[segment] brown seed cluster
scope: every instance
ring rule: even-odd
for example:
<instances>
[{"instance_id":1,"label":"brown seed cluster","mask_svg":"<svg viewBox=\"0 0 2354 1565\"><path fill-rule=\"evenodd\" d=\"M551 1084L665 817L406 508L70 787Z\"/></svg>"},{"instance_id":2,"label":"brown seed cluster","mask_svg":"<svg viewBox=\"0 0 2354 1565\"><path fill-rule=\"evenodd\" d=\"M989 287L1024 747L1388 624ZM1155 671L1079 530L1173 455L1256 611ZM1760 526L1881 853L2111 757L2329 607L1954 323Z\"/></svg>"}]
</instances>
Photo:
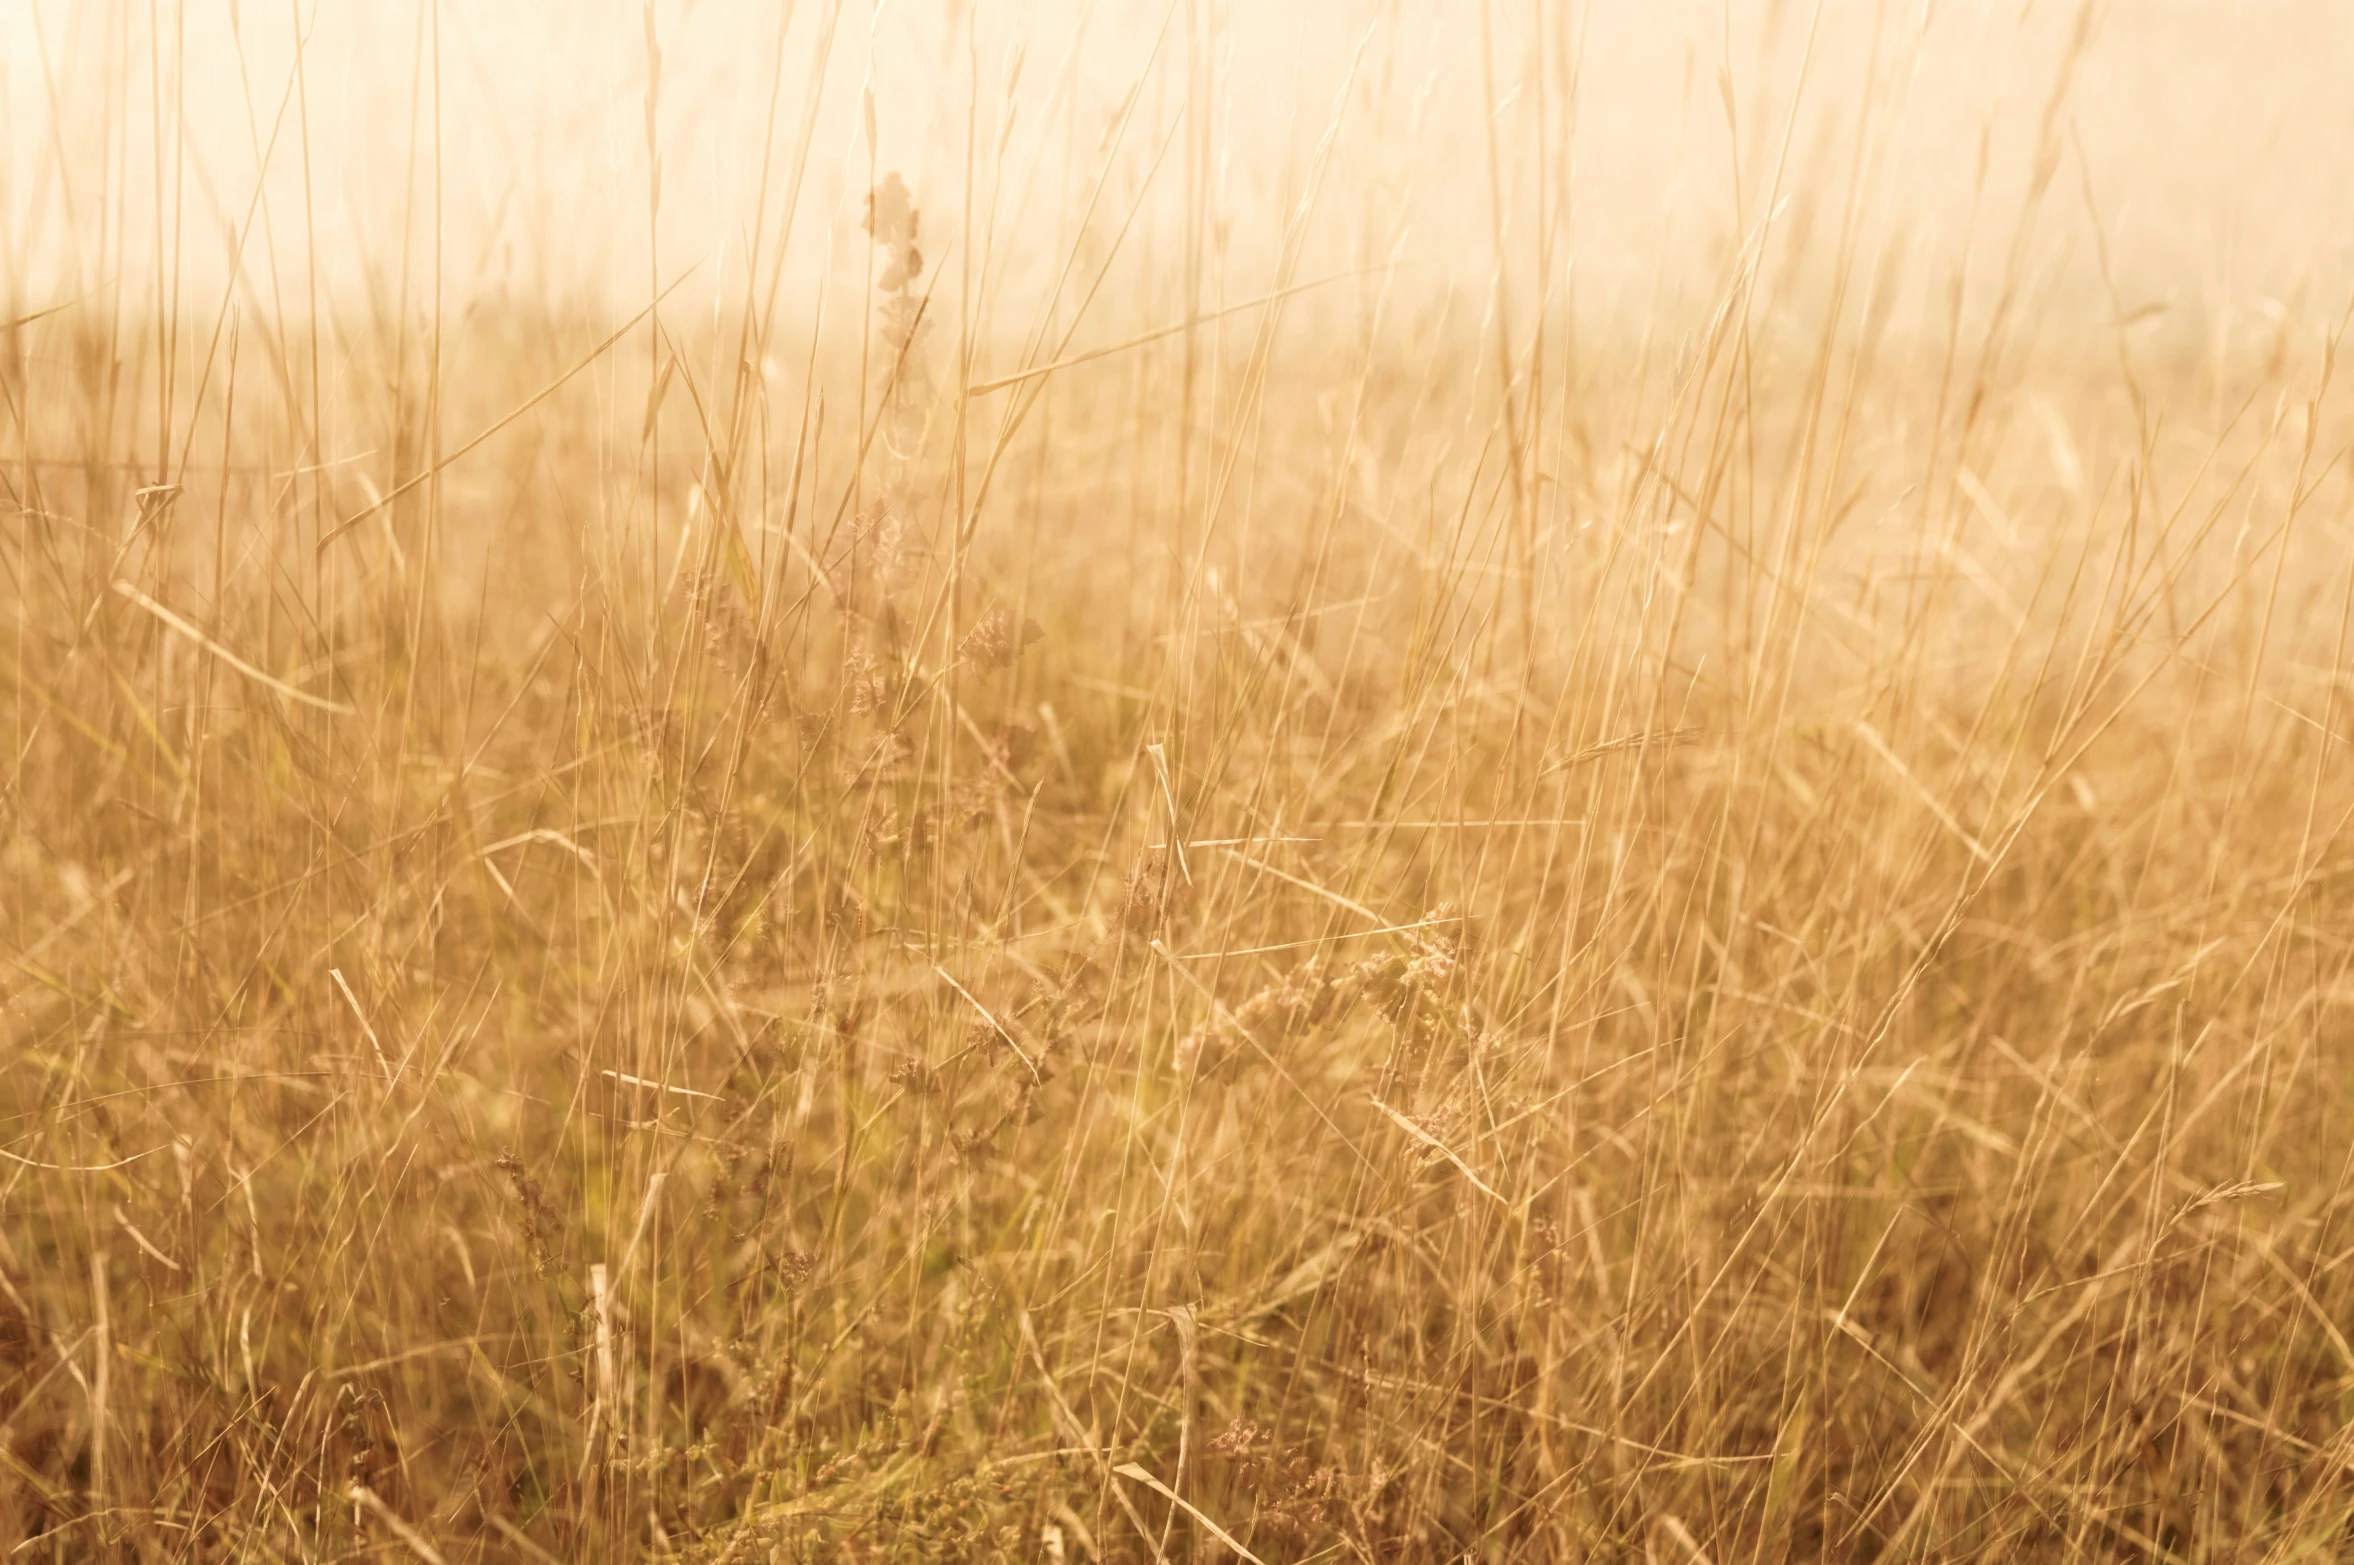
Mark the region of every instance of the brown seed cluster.
<instances>
[{"instance_id":1,"label":"brown seed cluster","mask_svg":"<svg viewBox=\"0 0 2354 1565\"><path fill-rule=\"evenodd\" d=\"M1254 1500L1254 1525L1283 1541L1296 1544L1320 1535L1340 1498L1340 1474L1331 1466L1318 1462L1306 1448L1283 1446L1265 1427L1239 1416L1209 1442L1210 1450L1225 1461L1235 1486Z\"/></svg>"},{"instance_id":2,"label":"brown seed cluster","mask_svg":"<svg viewBox=\"0 0 2354 1565\"><path fill-rule=\"evenodd\" d=\"M542 1182L530 1172L517 1154L511 1148L500 1151L493 1164L508 1176L520 1211L520 1233L535 1274L542 1277L549 1275L554 1265L551 1241L562 1230L562 1221L547 1197Z\"/></svg>"},{"instance_id":3,"label":"brown seed cluster","mask_svg":"<svg viewBox=\"0 0 2354 1565\"><path fill-rule=\"evenodd\" d=\"M962 659L985 672L1008 668L1045 635L1044 629L1033 619L1019 618L1010 607L998 606L983 614L963 639L958 650Z\"/></svg>"},{"instance_id":4,"label":"brown seed cluster","mask_svg":"<svg viewBox=\"0 0 2354 1565\"><path fill-rule=\"evenodd\" d=\"M1280 1039L1338 1017L1361 998L1366 1000L1412 1045L1420 1046L1450 1027L1476 1037L1477 1024L1460 1002L1466 944L1457 915L1444 906L1425 915L1420 927L1401 933L1401 948L1371 956L1333 971L1321 958L1309 958L1257 990L1229 1010L1221 1008L1181 1039L1175 1056L1178 1069L1213 1068L1246 1038L1267 1049Z\"/></svg>"}]
</instances>

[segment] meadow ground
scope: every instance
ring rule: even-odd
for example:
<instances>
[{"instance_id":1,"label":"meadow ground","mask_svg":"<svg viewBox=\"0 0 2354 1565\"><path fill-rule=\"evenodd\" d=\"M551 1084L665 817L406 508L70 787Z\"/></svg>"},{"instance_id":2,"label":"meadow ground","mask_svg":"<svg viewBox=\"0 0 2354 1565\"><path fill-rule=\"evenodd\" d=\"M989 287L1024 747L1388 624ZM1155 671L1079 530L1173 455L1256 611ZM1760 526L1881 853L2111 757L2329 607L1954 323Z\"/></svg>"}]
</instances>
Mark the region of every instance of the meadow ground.
<instances>
[{"instance_id":1,"label":"meadow ground","mask_svg":"<svg viewBox=\"0 0 2354 1565\"><path fill-rule=\"evenodd\" d=\"M1034 318L989 308L992 208L883 171L834 217L830 283L783 278L783 194L739 263L664 300L426 287L434 180L368 288L328 311L258 235L297 236L308 209L222 202L243 284L209 296L101 265L151 193L127 173L83 201L97 248L79 293L1 298L0 738L0 1549L35 1560L1291 1560L2334 1559L2354 1544L2354 1142L2347 402L2330 381L2343 286L2255 315L2149 304L2094 244L2058 265L2050 234L2107 232L2067 98L2084 37L1999 123L2019 132L2006 205L1948 265L1874 223L1888 174L1816 155L1740 173L1697 294L1623 292L1595 328L1545 287L1559 230L1497 215L1463 245L1521 258L1468 289L1415 288L1403 231L1346 273L1312 264L1320 122L1261 269L1207 296L1216 147L1136 92L1086 132ZM810 160L786 92L771 190ZM1131 231L1157 176L1182 198Z\"/></svg>"}]
</instances>

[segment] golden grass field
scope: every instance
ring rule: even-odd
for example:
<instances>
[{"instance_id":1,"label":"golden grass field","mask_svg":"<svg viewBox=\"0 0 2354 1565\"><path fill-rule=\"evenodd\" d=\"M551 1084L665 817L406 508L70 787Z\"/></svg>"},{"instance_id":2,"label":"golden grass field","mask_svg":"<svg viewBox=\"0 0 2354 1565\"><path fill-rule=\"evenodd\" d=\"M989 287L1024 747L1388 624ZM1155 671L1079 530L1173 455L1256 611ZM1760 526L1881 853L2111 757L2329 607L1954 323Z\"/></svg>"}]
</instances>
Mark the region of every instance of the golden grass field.
<instances>
[{"instance_id":1,"label":"golden grass field","mask_svg":"<svg viewBox=\"0 0 2354 1565\"><path fill-rule=\"evenodd\" d=\"M315 12L11 2L0 282L0 1552L32 1561L1171 1560L2331 1560L2354 1550L2354 905L2349 414L2332 369L2350 298L2324 88L2354 35L2323 8L1827 7L1307 6L1283 56L1250 6L606 8L576 57L449 5Z\"/></svg>"}]
</instances>

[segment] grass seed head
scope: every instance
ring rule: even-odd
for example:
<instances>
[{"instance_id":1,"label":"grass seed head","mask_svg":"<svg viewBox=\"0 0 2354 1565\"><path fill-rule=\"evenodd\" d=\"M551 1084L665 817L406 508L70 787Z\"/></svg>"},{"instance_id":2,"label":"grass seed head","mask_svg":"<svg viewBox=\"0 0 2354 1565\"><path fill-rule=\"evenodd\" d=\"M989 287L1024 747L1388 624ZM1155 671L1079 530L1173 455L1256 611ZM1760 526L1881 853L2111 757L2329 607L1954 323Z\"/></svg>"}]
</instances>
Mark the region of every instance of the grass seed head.
<instances>
[{"instance_id":1,"label":"grass seed head","mask_svg":"<svg viewBox=\"0 0 2354 1565\"><path fill-rule=\"evenodd\" d=\"M992 671L1009 667L1046 634L1035 620L1017 617L1013 609L1001 605L983 614L966 635L960 647L960 657L983 671Z\"/></svg>"}]
</instances>

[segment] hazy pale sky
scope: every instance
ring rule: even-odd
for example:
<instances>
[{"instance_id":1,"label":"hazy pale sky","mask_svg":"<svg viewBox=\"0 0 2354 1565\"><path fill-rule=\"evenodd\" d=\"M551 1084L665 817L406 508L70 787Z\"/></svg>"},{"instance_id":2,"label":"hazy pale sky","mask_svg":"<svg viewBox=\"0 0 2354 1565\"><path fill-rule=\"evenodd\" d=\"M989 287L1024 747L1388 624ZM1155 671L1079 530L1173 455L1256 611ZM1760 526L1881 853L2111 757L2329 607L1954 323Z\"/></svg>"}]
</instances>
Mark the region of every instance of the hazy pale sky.
<instances>
[{"instance_id":1,"label":"hazy pale sky","mask_svg":"<svg viewBox=\"0 0 2354 1565\"><path fill-rule=\"evenodd\" d=\"M649 271L702 263L696 283L740 291L747 256L773 267L787 203L795 199L782 288L810 289L828 267L863 266L860 202L872 169L901 169L924 209L927 253L954 266L965 246L988 270L985 315L1017 331L1082 229L1100 249L1129 221L1124 298L1152 312L1198 227L1206 297L1247 297L1266 288L1341 106L1302 255L1303 275L1400 259L1409 286L1487 286L1502 233L1511 273L1533 288L1540 249L1586 311L1634 310L1658 273L1706 290L1780 178L1784 216L1829 237L1860 171L1867 247L1901 234L1916 259L1954 261L1969 227L1982 137L1992 175L1975 217L1979 245L2006 243L2078 7L2044 0L1655 0L1571 5L1564 0L1174 0L929 0L879 5L821 0L439 0L0 0L0 236L15 307L120 284L129 305L154 298L159 263L185 301L216 300L232 269L298 315L314 282L326 299L432 291L437 217L444 299L497 290L642 298ZM2214 309L2334 313L2347 287L2354 138L2354 7L2337 0L2117 0L2103 7L2053 131L2065 148L2045 222L2051 266L2086 269L2087 207L2099 211L2116 269L2137 294ZM650 218L648 84L660 59L651 133L662 193Z\"/></svg>"}]
</instances>

